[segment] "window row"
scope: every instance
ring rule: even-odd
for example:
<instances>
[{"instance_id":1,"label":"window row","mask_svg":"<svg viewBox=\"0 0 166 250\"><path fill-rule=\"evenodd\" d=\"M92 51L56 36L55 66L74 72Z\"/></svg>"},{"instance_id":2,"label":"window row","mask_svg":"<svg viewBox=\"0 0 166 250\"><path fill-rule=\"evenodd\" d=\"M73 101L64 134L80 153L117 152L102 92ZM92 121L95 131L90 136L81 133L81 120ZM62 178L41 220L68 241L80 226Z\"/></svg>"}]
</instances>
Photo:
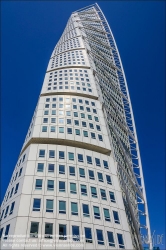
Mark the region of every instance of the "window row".
<instances>
[{"instance_id":1,"label":"window row","mask_svg":"<svg viewBox=\"0 0 166 250\"><path fill-rule=\"evenodd\" d=\"M66 170L66 166L61 164L59 164L58 168L59 174L65 174ZM74 166L69 166L68 171L70 176L76 176L76 171ZM49 163L47 168L49 173L54 173L55 171L55 164L51 163ZM85 171L85 169L84 168L80 168L78 169L79 173L79 176L82 178L86 178ZM43 172L44 170L44 163L38 163L37 168L37 172ZM95 180L95 174L93 170L88 170L88 173L89 179L94 180ZM99 172L97 172L98 181L100 182L104 182L103 173ZM110 185L112 185L111 175L105 175L106 183Z\"/></svg>"},{"instance_id":2,"label":"window row","mask_svg":"<svg viewBox=\"0 0 166 250\"><path fill-rule=\"evenodd\" d=\"M59 72L59 76L63 76L60 74L63 73L69 72L71 75L71 72L81 72L79 73L81 77L82 75L83 77L83 72L85 76L88 77L87 72L88 74L87 70L79 69L66 69L64 70L58 70L54 71L54 75L57 75ZM53 72L50 72L50 76L53 75Z\"/></svg>"},{"instance_id":3,"label":"window row","mask_svg":"<svg viewBox=\"0 0 166 250\"><path fill-rule=\"evenodd\" d=\"M9 211L9 215L11 215L13 212L15 205L15 201L11 203L11 207L9 204L6 208L6 209L7 210L3 209L0 217L0 222L3 218L3 214L4 216L4 220L7 216ZM10 206L10 210L9 208Z\"/></svg>"},{"instance_id":4,"label":"window row","mask_svg":"<svg viewBox=\"0 0 166 250\"><path fill-rule=\"evenodd\" d=\"M96 109L92 109L92 111L91 110L89 107L83 108L85 107L83 106L78 106L75 104L71 106L70 104L66 104L64 105L63 103L59 103L59 105L57 105L53 103L52 106L52 108L56 108L57 106L59 112L59 109L63 108L70 109L72 108L72 110L78 109L78 107L80 111L84 111L84 109L88 112L92 112L93 111L94 114L97 114L97 110ZM49 108L50 106L49 104L45 104L45 108Z\"/></svg>"},{"instance_id":5,"label":"window row","mask_svg":"<svg viewBox=\"0 0 166 250\"><path fill-rule=\"evenodd\" d=\"M71 98L73 99L67 98L69 97L65 98L61 97L57 98L53 97L55 98L52 98L52 102L58 102L56 101L63 102L65 101L67 103L71 102L72 99L72 102L76 103L78 101L78 103L88 105L90 105L90 102L92 106L95 106L95 102L91 101L91 102L87 100L84 101L83 99L79 99L77 100L76 98ZM51 98L46 98L46 102L50 102L51 100Z\"/></svg>"},{"instance_id":6,"label":"window row","mask_svg":"<svg viewBox=\"0 0 166 250\"><path fill-rule=\"evenodd\" d=\"M103 230L99 229L96 229L96 239L95 239L99 245L103 245L105 244L104 239L106 236L109 244L109 246L114 247L116 246L114 233L108 230L104 237L104 235ZM67 233L67 225L63 224L59 224L59 233L58 235L55 236L59 238L59 240L66 240L70 237ZM55 234L53 231L53 223L45 223L44 237L48 239L52 239L53 238ZM33 237L37 238L38 237L39 229L39 222L31 222L30 229L30 237L35 238ZM80 230L79 226L75 225L71 225L72 235L72 240L75 241L80 241L81 237L82 237L80 234ZM88 243L93 243L92 230L90 227L84 227L85 242ZM0 228L0 240L3 235L3 240L4 239L8 239L7 238L9 234L10 224L8 224L5 229L5 231L4 236L3 234L4 228ZM119 233L116 234L117 237L118 247L124 249L125 247L123 237L123 235Z\"/></svg>"},{"instance_id":7,"label":"window row","mask_svg":"<svg viewBox=\"0 0 166 250\"><path fill-rule=\"evenodd\" d=\"M76 156L73 152L69 152L67 153L68 157L68 160L74 161L76 158L78 162L86 162L88 164L94 165L94 164L99 167L101 167L101 164L103 164L103 167L107 169L109 169L108 162L109 161L103 160L102 159L102 163L100 159L95 157L94 159L90 156L86 155L86 157L85 158L83 154L79 154L79 152ZM44 158L46 155L46 150L44 149L40 149L39 152L39 156L40 158ZM49 150L48 153L48 157L51 158L55 158L55 150ZM59 155L58 154L59 159L65 159L65 151L59 151L58 153Z\"/></svg>"},{"instance_id":8,"label":"window row","mask_svg":"<svg viewBox=\"0 0 166 250\"><path fill-rule=\"evenodd\" d=\"M50 199L46 199L45 212L52 213L54 212L54 200ZM71 201L70 206L71 215L78 216L80 212L80 210L78 207L78 203L76 202L72 202ZM41 211L41 199L37 198L34 198L33 201L33 206L32 211L39 212ZM67 210L66 207L66 201L60 200L59 199L59 203L58 208L59 214L66 214ZM87 204L82 204L82 213L83 217L90 217L90 212L89 205ZM97 206L93 206L92 211L93 209L93 215L94 219L101 219L101 215L100 208ZM111 222L111 218L109 209L105 208L103 208L103 215L105 219L105 221ZM112 213L114 221L114 223L119 224L120 224L119 214L118 211L113 210Z\"/></svg>"},{"instance_id":9,"label":"window row","mask_svg":"<svg viewBox=\"0 0 166 250\"><path fill-rule=\"evenodd\" d=\"M79 87L70 86L71 91L72 90L76 90L74 89L78 90L87 91L91 93L92 93L92 89L88 88L88 89L84 87L81 88ZM56 87L58 86L54 86L52 89L53 90L57 90L57 89L61 90L65 89L69 89L69 86L66 86L62 87L64 86L59 86L59 88ZM48 87L47 90L51 90L51 88L52 87Z\"/></svg>"},{"instance_id":10,"label":"window row","mask_svg":"<svg viewBox=\"0 0 166 250\"><path fill-rule=\"evenodd\" d=\"M99 131L101 131L101 129L100 125L97 125L95 126L94 123L88 123L85 121L75 120L60 118L58 120L59 125L60 124L64 124L64 123L76 126L88 127L90 129L95 129L96 126L96 129ZM43 119L43 123L47 123L49 122L49 118L44 117ZM56 123L56 118L51 118L50 121L52 123Z\"/></svg>"},{"instance_id":11,"label":"window row","mask_svg":"<svg viewBox=\"0 0 166 250\"><path fill-rule=\"evenodd\" d=\"M58 111L59 116L64 116L65 114L65 112L63 110L59 110L59 113ZM80 118L86 119L86 117L85 113L80 113ZM66 111L66 117L67 116L71 116L72 114L72 112L70 111ZM79 117L78 114L78 112L73 112L73 117ZM87 115L87 119L90 120L92 120L93 119L92 116L93 115ZM99 118L96 116L94 116L94 119L95 122L99 122ZM49 115L49 110L45 110L44 113L44 115ZM56 110L52 110L51 115L56 115ZM71 123L70 119L69 121L68 119L69 123ZM56 120L57 119L53 120L56 121ZM53 121L52 119L51 122Z\"/></svg>"},{"instance_id":12,"label":"window row","mask_svg":"<svg viewBox=\"0 0 166 250\"><path fill-rule=\"evenodd\" d=\"M88 131L84 131L83 129L82 133L84 137L89 137L89 133L90 134L90 138L93 139L97 139L97 137L99 141L103 141L103 139L102 135L98 134L96 137L96 134L93 132L88 133ZM67 134L74 134L74 132L72 128L67 128ZM49 128L48 126L42 126L42 132L48 132L48 128ZM61 133L65 133L65 128L63 127L59 127L58 132ZM75 129L75 135L79 135L80 137L81 133L81 130L79 129ZM50 131L51 132L56 132L56 127L54 126L50 126Z\"/></svg>"},{"instance_id":13,"label":"window row","mask_svg":"<svg viewBox=\"0 0 166 250\"><path fill-rule=\"evenodd\" d=\"M97 191L97 188L90 185L91 197L96 198L98 198L100 192L100 196L102 200L107 200L107 193L105 189L98 189L101 191ZM54 191L54 189L56 190L54 183L54 180L47 180L47 191ZM65 192L67 191L66 182L64 181L59 181L59 192ZM88 196L86 195L90 195L89 194L87 190L87 185L81 184L80 185L80 191L81 195ZM42 190L43 183L43 179L36 179L35 185L35 189L38 190ZM70 183L70 193L73 194L77 194L77 184L75 183ZM109 195L108 195L111 202L116 203L114 192L110 191L109 190Z\"/></svg>"}]
</instances>

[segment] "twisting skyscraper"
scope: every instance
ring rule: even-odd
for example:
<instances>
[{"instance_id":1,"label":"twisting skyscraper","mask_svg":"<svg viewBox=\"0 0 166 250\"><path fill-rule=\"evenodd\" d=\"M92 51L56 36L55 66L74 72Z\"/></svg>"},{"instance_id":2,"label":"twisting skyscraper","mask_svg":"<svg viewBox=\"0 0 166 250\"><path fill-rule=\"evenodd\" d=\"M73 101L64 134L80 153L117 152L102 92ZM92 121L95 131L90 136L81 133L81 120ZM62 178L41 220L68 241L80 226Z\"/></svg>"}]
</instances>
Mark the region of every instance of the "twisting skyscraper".
<instances>
[{"instance_id":1,"label":"twisting skyscraper","mask_svg":"<svg viewBox=\"0 0 166 250\"><path fill-rule=\"evenodd\" d=\"M62 248L79 249L116 249L120 248L131 249L143 249L141 234L146 235L150 238L150 229L146 197L137 137L131 104L124 72L118 50L112 33L106 19L98 5L94 4L73 13L70 18L64 31L51 56L45 76L42 89L39 98L28 132L1 207L1 234L2 248L31 249L58 249Z\"/></svg>"}]
</instances>

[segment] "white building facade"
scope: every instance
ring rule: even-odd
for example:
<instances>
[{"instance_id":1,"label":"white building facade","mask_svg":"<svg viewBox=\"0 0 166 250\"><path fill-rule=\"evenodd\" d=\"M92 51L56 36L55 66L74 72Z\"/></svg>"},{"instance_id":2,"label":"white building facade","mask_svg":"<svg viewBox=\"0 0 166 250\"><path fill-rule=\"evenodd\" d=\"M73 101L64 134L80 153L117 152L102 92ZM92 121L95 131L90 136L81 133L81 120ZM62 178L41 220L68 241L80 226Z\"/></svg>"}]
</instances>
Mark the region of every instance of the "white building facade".
<instances>
[{"instance_id":1,"label":"white building facade","mask_svg":"<svg viewBox=\"0 0 166 250\"><path fill-rule=\"evenodd\" d=\"M118 249L122 248L129 249L142 249L141 236L141 228L146 228L148 237L150 233L150 229L145 191L140 157L133 116L125 77L119 55L112 33L102 12L97 4L72 13L63 33L52 54L48 65L39 99L24 143L1 207L1 249Z\"/></svg>"}]
</instances>

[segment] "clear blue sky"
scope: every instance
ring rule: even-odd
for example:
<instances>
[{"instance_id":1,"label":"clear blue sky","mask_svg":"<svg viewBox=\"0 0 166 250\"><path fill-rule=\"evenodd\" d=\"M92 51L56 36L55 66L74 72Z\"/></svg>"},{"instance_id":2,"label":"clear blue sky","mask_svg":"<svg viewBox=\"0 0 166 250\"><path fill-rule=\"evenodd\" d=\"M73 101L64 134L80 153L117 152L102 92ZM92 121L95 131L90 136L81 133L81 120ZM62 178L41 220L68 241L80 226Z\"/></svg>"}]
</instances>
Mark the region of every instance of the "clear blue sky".
<instances>
[{"instance_id":1,"label":"clear blue sky","mask_svg":"<svg viewBox=\"0 0 166 250\"><path fill-rule=\"evenodd\" d=\"M98 3L103 11L110 25L116 40L122 60L128 83L135 119L140 147L147 195L152 232L156 230L155 234L165 234L165 195L164 148L165 144L164 127L164 116L165 110L164 100L165 88L164 84L165 54L165 1L99 1ZM62 1L48 2L42 1L2 1L1 19L2 63L1 71L2 93L2 123L1 127L2 137L1 163L2 169L2 179L1 200L2 200L9 182L19 154L36 105L41 88L48 61L54 47L61 35L64 29L71 12L95 2L91 1L74 1L76 2ZM165 247L160 246L162 250Z\"/></svg>"}]
</instances>

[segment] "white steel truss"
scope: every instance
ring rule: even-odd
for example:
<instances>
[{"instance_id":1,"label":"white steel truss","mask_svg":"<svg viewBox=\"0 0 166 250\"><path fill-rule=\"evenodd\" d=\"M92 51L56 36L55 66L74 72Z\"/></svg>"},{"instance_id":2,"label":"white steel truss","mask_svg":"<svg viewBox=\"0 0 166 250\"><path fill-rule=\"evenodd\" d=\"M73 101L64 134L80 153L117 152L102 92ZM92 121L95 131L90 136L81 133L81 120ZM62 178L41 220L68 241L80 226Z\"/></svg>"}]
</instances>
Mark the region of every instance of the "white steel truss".
<instances>
[{"instance_id":1,"label":"white steel truss","mask_svg":"<svg viewBox=\"0 0 166 250\"><path fill-rule=\"evenodd\" d=\"M152 249L150 225L143 173L139 148L136 130L132 108L127 83L126 78L117 46L113 34L105 17L98 4L94 4L72 13L80 18L78 20L79 27L83 32L83 36L89 57L90 61L94 62L93 68L96 81L100 87L102 93L103 103L103 107L109 130L111 143L113 147L114 156L118 165L118 175L124 195L123 199L134 245L136 249L143 249L143 245L141 239L141 235L146 235L149 240L148 244L151 250Z\"/></svg>"}]
</instances>

